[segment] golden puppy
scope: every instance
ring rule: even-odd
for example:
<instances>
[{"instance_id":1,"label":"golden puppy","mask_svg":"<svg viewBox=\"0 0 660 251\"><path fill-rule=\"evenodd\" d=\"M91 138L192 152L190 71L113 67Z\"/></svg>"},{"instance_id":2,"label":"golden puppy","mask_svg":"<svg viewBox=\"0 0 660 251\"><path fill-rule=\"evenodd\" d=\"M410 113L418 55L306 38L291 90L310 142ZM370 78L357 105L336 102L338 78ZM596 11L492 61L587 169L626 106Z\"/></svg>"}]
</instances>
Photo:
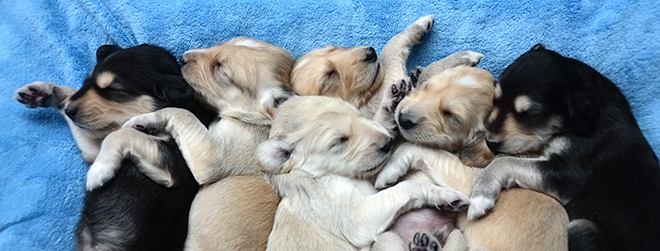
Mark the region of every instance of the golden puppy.
<instances>
[{"instance_id":1,"label":"golden puppy","mask_svg":"<svg viewBox=\"0 0 660 251\"><path fill-rule=\"evenodd\" d=\"M299 95L320 95L338 97L348 102L359 109L366 118L371 118L379 108L380 100L386 90L396 81L406 77L406 62L412 47L419 42L433 27L433 14L421 18L403 31L391 38L382 50L380 61L374 49L370 47L360 46L348 49L340 47L327 46L324 48L311 51L297 60L291 73L291 87ZM452 66L462 64L475 65L481 57L476 53L461 53L453 56Z\"/></svg>"},{"instance_id":2,"label":"golden puppy","mask_svg":"<svg viewBox=\"0 0 660 251\"><path fill-rule=\"evenodd\" d=\"M181 59L183 76L195 90L197 94L218 112L220 116L206 129L189 111L174 108L161 110L131 118L124 126L152 132L167 132L175 139L196 180L202 185L191 207L188 237L185 245L187 250L264 250L270 232L279 198L265 180L254 157L256 146L268 138L272 116L278 105L294 94L288 86L290 69L295 61L286 50L261 41L240 37L207 49L197 49L186 52Z\"/></svg>"},{"instance_id":3,"label":"golden puppy","mask_svg":"<svg viewBox=\"0 0 660 251\"><path fill-rule=\"evenodd\" d=\"M466 197L453 190L439 187L428 182L418 181L405 181L378 193L366 179L375 175L387 159L394 141L388 130L377 122L364 118L356 108L338 98L324 97L293 97L284 103L276 113L270 133L270 139L260 144L257 153L260 164L268 173L267 178L282 198L276 213L274 227L269 237L267 250L351 250L368 249L398 215L412 209L428 205L454 211L464 209L467 205Z\"/></svg>"},{"instance_id":4,"label":"golden puppy","mask_svg":"<svg viewBox=\"0 0 660 251\"><path fill-rule=\"evenodd\" d=\"M475 159L481 164L489 162L492 156L489 150L482 146L485 116L490 112L495 93L493 76L485 70L466 66L458 66L430 76L424 76L418 88L401 101L396 110L395 117L402 135L408 142L401 145L395 152L378 177L375 184L376 188L383 188L395 183L401 178L405 180L426 180L443 187L455 189L465 194L470 194L473 185L482 169L466 166L457 158L458 153L464 153L463 149L472 147L469 159ZM502 193L497 206L486 218L467 222L466 214L462 212L457 214L457 227L462 230L471 248L485 248L493 250L566 250L568 217L559 203L550 197L526 190L514 189ZM414 240L412 244L416 248L424 249L435 243L434 233L420 233L427 241Z\"/></svg>"}]
</instances>

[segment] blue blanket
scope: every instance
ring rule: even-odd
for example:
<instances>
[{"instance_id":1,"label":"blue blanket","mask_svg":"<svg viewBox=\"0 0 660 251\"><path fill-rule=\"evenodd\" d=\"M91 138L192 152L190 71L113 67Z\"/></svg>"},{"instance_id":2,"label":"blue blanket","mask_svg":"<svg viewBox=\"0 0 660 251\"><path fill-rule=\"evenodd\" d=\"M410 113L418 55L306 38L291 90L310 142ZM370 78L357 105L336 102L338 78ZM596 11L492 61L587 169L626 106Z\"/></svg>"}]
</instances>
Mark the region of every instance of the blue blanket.
<instances>
[{"instance_id":1,"label":"blue blanket","mask_svg":"<svg viewBox=\"0 0 660 251\"><path fill-rule=\"evenodd\" d=\"M435 14L435 27L423 43L414 48L408 66L425 65L457 51L473 50L486 55L479 66L498 76L513 60L539 42L560 53L584 61L618 84L629 101L642 130L656 152L660 154L660 15L660 2L653 0L632 1L622 0L596 1L512 1L490 0L480 1L416 0L301 2L286 0L257 2L184 0L175 2L152 0L124 0L104 2L96 0L60 1L36 1L0 0L0 106L4 110L0 117L0 175L0 250L72 250L75 245L73 234L83 202L86 165L80 156L64 119L53 109L27 109L12 98L14 90L28 83L39 80L79 88L95 64L95 50L102 44L113 44L124 47L147 43L163 46L179 57L188 49L212 46L237 36L246 36L265 41L287 49L297 58L312 49L327 45L344 46L369 45L380 51L391 36L401 31L421 16Z\"/></svg>"}]
</instances>

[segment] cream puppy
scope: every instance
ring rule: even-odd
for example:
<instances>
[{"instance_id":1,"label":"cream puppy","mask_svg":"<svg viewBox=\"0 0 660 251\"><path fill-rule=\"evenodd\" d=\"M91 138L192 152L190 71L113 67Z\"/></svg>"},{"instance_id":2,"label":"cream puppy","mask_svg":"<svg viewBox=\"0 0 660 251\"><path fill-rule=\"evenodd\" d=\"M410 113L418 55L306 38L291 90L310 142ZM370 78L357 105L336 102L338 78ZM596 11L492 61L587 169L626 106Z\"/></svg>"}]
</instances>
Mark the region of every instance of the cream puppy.
<instances>
[{"instance_id":1,"label":"cream puppy","mask_svg":"<svg viewBox=\"0 0 660 251\"><path fill-rule=\"evenodd\" d=\"M318 95L338 97L348 102L360 110L365 117L370 118L378 111L381 99L386 91L397 81L406 77L406 62L413 46L421 41L432 28L434 23L433 14L419 19L400 33L391 38L382 50L380 60L373 47L359 46L348 49L341 47L326 46L309 52L297 60L291 73L291 88L299 95ZM444 61L452 66L461 65L475 65L483 55L472 52L461 52L451 56L448 61Z\"/></svg>"},{"instance_id":2,"label":"cream puppy","mask_svg":"<svg viewBox=\"0 0 660 251\"><path fill-rule=\"evenodd\" d=\"M164 109L132 118L123 125L145 131L170 134L176 141L196 180L200 183L201 187L191 206L188 237L186 243L186 250L264 250L279 198L266 182L254 157L256 146L268 138L272 116L278 105L294 94L288 86L290 72L294 60L286 50L261 41L240 37L207 49L197 49L186 52L181 59L183 76L195 90L198 95L220 114L207 130L190 112L182 109ZM110 171L99 176L101 180L109 180L114 172ZM104 165L91 167L103 170L112 170L113 166Z\"/></svg>"},{"instance_id":3,"label":"cream puppy","mask_svg":"<svg viewBox=\"0 0 660 251\"><path fill-rule=\"evenodd\" d=\"M453 190L439 187L424 181L406 181L377 193L372 184L364 179L375 175L387 159L393 143L393 139L387 129L375 121L369 120L350 104L339 99L328 97L293 97L281 105L273 120L269 139L258 146L257 155L262 168L268 172L267 179L282 198L278 207L272 232L269 237L267 250L369 250L370 246L389 226L398 215L411 209L430 206L456 211L467 207L465 196Z\"/></svg>"}]
</instances>

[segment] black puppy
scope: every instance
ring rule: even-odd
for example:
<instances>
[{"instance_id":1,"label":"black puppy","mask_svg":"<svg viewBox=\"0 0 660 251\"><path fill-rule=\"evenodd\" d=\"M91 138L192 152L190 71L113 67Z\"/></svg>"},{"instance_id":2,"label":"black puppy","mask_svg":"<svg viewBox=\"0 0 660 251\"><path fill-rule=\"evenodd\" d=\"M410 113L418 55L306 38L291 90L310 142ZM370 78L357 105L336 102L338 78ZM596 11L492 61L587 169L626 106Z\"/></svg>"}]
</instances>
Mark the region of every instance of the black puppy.
<instances>
[{"instance_id":1,"label":"black puppy","mask_svg":"<svg viewBox=\"0 0 660 251\"><path fill-rule=\"evenodd\" d=\"M503 72L496 87L497 91L493 110L487 121L487 144L494 152L529 157L498 157L487 167L476 183L471 196L471 205L468 211L468 218L481 217L492 209L501 189L516 185L553 196L563 204L571 220L569 227L569 250L660 250L660 168L657 157L640 131L626 99L614 84L591 67L577 60L564 57L553 51L547 50L540 43L520 57Z\"/></svg>"},{"instance_id":2,"label":"black puppy","mask_svg":"<svg viewBox=\"0 0 660 251\"><path fill-rule=\"evenodd\" d=\"M97 50L97 64L80 89L40 82L31 83L16 91L18 101L29 107L56 107L65 117L84 159L89 162L93 162L101 149L102 141L109 138L132 116L153 111L165 107L177 107L191 110L207 126L216 114L195 99L195 92L182 77L179 65L174 56L160 47L145 45L124 49L106 44ZM191 203L198 189L198 185L187 167L175 142L171 138L148 135L134 130L136 137L126 138L127 142L140 138L154 147L161 165L153 167L169 174L172 180L169 188L156 183L145 175L144 168L139 158L129 152L121 161L116 177L102 187L87 193L83 210L76 233L79 250L182 250L187 233L188 215ZM118 132L116 139L123 140Z\"/></svg>"}]
</instances>

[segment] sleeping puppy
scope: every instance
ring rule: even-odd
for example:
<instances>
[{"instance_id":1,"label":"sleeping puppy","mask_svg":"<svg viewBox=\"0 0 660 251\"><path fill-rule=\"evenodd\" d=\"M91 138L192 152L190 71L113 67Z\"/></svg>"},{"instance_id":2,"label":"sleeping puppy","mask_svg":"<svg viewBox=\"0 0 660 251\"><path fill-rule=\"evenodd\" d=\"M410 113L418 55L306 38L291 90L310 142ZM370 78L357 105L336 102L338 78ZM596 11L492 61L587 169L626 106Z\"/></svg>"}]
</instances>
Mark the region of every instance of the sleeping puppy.
<instances>
[{"instance_id":1,"label":"sleeping puppy","mask_svg":"<svg viewBox=\"0 0 660 251\"><path fill-rule=\"evenodd\" d=\"M313 50L297 60L291 73L291 87L297 95L321 95L341 98L359 109L365 117L372 118L379 109L380 100L384 93L389 90L392 84L406 76L406 62L412 47L423 39L433 27L433 14L421 18L403 31L391 38L382 50L380 61L374 49L370 47L360 46L348 49L341 47L326 46L325 48ZM480 54L471 52L462 52L451 56L455 65L466 64L473 65L477 63L480 58Z\"/></svg>"},{"instance_id":2,"label":"sleeping puppy","mask_svg":"<svg viewBox=\"0 0 660 251\"><path fill-rule=\"evenodd\" d=\"M375 121L366 119L351 104L336 98L318 96L314 97L294 97L282 104L274 117L269 139L258 146L257 155L262 168L268 172L267 179L282 198L277 210L274 226L268 240L268 250L369 250L371 245L388 227L399 214L425 205L456 211L467 207L465 197L458 192L420 181L406 181L377 193L372 184L364 179L376 174L387 159L393 144L393 139L387 129Z\"/></svg>"},{"instance_id":3,"label":"sleeping puppy","mask_svg":"<svg viewBox=\"0 0 660 251\"><path fill-rule=\"evenodd\" d=\"M660 168L657 158L641 132L626 100L615 84L587 65L577 60L564 57L553 51L547 50L539 44L513 62L500 76L494 108L488 119L487 145L495 152L515 155L531 153L541 155L535 158L505 157L495 159L479 177L471 194L473 203L468 212L468 218L482 217L493 207L501 189L515 185L547 194L559 200L566 210L571 221L569 228L569 244L571 250L659 250L660 216Z\"/></svg>"},{"instance_id":4,"label":"sleeping puppy","mask_svg":"<svg viewBox=\"0 0 660 251\"><path fill-rule=\"evenodd\" d=\"M177 61L171 54L160 47L145 45L123 49L108 44L97 49L97 64L79 91L70 87L41 82L31 83L16 91L18 101L29 107L55 107L64 115L84 159L88 162L94 161L103 145L109 142L140 145L140 151L151 155L161 163L157 166L144 165L140 158L127 157L117 159L118 177L101 188L87 193L83 210L76 233L79 250L172 250L181 249L185 240L189 209L198 187L173 140L139 133L134 130L118 130L124 122L133 116L166 107L178 107L189 109L208 125L213 114L195 99L194 91L182 77ZM169 188L158 185L142 173L167 172Z\"/></svg>"},{"instance_id":5,"label":"sleeping puppy","mask_svg":"<svg viewBox=\"0 0 660 251\"><path fill-rule=\"evenodd\" d=\"M219 114L208 129L188 110L169 108L134 117L123 126L149 132L164 132L175 139L195 179L202 185L191 207L188 239L185 246L186 250L264 250L271 229L279 197L266 182L254 157L256 146L267 139L272 117L277 106L294 94L288 86L289 76L294 60L286 50L261 41L240 37L207 49L197 49L186 52L181 59L183 75L200 97L214 108ZM99 179L106 180L113 178L112 166L103 166L102 170L109 170ZM166 176L152 179L166 180ZM142 158L149 159L149 155Z\"/></svg>"},{"instance_id":6,"label":"sleeping puppy","mask_svg":"<svg viewBox=\"0 0 660 251\"><path fill-rule=\"evenodd\" d=\"M440 186L457 190L465 194L470 194L473 185L482 169L464 165L461 161L481 164L490 162L493 156L485 145L483 132L485 119L492 107L492 100L495 95L494 78L490 73L482 69L465 66L460 66L444 70L446 62L439 61L413 76L420 81L418 88L405 97L397 107L395 117L402 135L408 142L400 146L378 176L375 184L376 188L383 188L393 184L400 178L406 181L415 180L425 180ZM559 203L547 196L526 190L513 190L503 193L501 202L489 216L477 221L467 221L465 212L449 217L456 218L456 226L462 230L470 248L486 248L492 250L567 250L566 230L568 222L566 214ZM432 249L446 243L443 250L467 250L469 247L458 245L460 236L452 231L454 224L429 209L419 209L400 218L391 228L413 249L420 250Z\"/></svg>"}]
</instances>

